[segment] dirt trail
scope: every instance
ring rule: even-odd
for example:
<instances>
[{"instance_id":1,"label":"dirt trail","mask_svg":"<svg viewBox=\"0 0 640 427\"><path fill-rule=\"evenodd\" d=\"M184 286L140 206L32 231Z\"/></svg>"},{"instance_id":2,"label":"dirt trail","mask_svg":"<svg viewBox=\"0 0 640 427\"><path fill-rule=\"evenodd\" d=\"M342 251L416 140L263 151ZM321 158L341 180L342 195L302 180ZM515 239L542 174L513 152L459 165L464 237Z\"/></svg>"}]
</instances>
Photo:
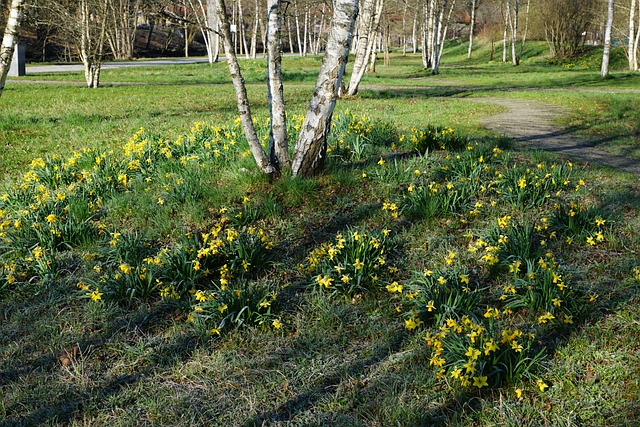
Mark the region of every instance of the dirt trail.
<instances>
[{"instance_id":1,"label":"dirt trail","mask_svg":"<svg viewBox=\"0 0 640 427\"><path fill-rule=\"evenodd\" d=\"M507 107L508 111L504 113L484 118L481 123L492 131L512 137L521 145L553 152L563 157L577 161L597 163L630 173L640 174L640 160L611 154L593 147L596 144L567 131L563 130L554 125L553 121L560 115L567 111L561 107L537 101L502 98L474 98L473 102L486 102Z\"/></svg>"}]
</instances>

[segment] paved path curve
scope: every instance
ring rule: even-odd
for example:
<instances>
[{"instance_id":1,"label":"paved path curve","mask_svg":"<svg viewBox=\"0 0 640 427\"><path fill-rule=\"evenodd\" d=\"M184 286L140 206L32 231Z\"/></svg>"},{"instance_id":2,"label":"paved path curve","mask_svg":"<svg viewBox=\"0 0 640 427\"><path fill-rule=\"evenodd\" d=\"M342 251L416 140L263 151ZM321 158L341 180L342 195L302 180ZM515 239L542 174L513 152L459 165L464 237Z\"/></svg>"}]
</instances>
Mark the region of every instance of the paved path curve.
<instances>
[{"instance_id":1,"label":"paved path curve","mask_svg":"<svg viewBox=\"0 0 640 427\"><path fill-rule=\"evenodd\" d=\"M519 99L499 98L473 98L473 102L485 102L503 106L509 108L507 112L483 118L481 121L483 125L494 132L514 138L516 142L524 146L540 149L556 153L563 157L583 162L597 163L619 170L640 175L640 160L611 154L595 148L595 142L591 142L572 133L558 128L552 121L568 111L561 107L543 102Z\"/></svg>"}]
</instances>

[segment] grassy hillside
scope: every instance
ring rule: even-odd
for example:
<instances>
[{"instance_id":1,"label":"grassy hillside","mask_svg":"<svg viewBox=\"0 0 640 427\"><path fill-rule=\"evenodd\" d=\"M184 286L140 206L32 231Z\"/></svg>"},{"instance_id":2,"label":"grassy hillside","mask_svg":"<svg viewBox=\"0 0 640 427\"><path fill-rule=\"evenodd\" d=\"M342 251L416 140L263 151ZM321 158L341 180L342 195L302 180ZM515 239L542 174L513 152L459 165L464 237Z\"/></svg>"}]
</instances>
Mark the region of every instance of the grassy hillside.
<instances>
[{"instance_id":1,"label":"grassy hillside","mask_svg":"<svg viewBox=\"0 0 640 427\"><path fill-rule=\"evenodd\" d=\"M570 112L560 119L591 135L604 131L613 136L604 145L614 151L627 144L637 154L637 100L625 90L638 88L638 76L620 72L602 82L593 68L577 69L534 61L516 69L498 64L456 62L444 67L439 77L421 71L418 57L398 57L365 81L358 97L340 100L331 135L327 171L314 179L281 178L271 182L257 172L236 119L231 89L222 82L208 85L208 79L223 78L223 64L140 70L114 70L103 89L93 91L62 83L29 83L9 85L1 101L3 185L0 194L0 415L3 425L369 425L635 425L638 415L640 248L640 188L635 176L556 158L549 154L512 148L509 140L479 127L479 120L497 109L465 99L470 96L509 96L557 102ZM291 136L299 127L317 58L287 58L287 68L297 70L286 88ZM250 86L261 139L267 136L264 88ZM245 62L252 84L261 80L261 62ZM583 92L560 90L570 80ZM117 85L135 80L150 84ZM78 78L73 73L53 80Z\"/></svg>"}]
</instances>

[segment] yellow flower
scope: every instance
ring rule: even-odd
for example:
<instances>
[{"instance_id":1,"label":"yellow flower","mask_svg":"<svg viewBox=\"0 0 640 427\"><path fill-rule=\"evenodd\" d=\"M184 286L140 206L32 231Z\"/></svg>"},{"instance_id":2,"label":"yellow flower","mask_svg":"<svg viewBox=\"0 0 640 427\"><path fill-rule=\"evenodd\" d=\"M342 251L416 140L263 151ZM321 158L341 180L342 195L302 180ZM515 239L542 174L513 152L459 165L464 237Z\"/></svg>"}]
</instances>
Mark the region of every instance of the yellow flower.
<instances>
[{"instance_id":1,"label":"yellow flower","mask_svg":"<svg viewBox=\"0 0 640 427\"><path fill-rule=\"evenodd\" d=\"M127 275L130 274L131 270L131 268L128 264L124 263L119 265L119 269L125 274Z\"/></svg>"},{"instance_id":2,"label":"yellow flower","mask_svg":"<svg viewBox=\"0 0 640 427\"><path fill-rule=\"evenodd\" d=\"M205 293L203 291L199 290L198 290L195 295L195 299L199 302L203 302L207 301L207 297Z\"/></svg>"},{"instance_id":3,"label":"yellow flower","mask_svg":"<svg viewBox=\"0 0 640 427\"><path fill-rule=\"evenodd\" d=\"M364 264L357 258L354 264L353 264L356 269L357 270L361 270L363 268Z\"/></svg>"},{"instance_id":4,"label":"yellow flower","mask_svg":"<svg viewBox=\"0 0 640 427\"><path fill-rule=\"evenodd\" d=\"M219 313L224 313L224 312L229 309L228 308L227 304L223 304L218 307L218 310L221 312Z\"/></svg>"},{"instance_id":5,"label":"yellow flower","mask_svg":"<svg viewBox=\"0 0 640 427\"><path fill-rule=\"evenodd\" d=\"M487 376L482 376L478 377L473 377L473 386L475 386L479 388L481 388L485 386L488 386L487 380Z\"/></svg>"},{"instance_id":6,"label":"yellow flower","mask_svg":"<svg viewBox=\"0 0 640 427\"><path fill-rule=\"evenodd\" d=\"M591 236L587 238L586 241L589 245L594 246L596 243L593 237L592 238Z\"/></svg>"},{"instance_id":7,"label":"yellow flower","mask_svg":"<svg viewBox=\"0 0 640 427\"><path fill-rule=\"evenodd\" d=\"M412 318L405 320L405 325L406 329L411 330L415 329L423 323L419 318L413 319L415 318Z\"/></svg>"},{"instance_id":8,"label":"yellow flower","mask_svg":"<svg viewBox=\"0 0 640 427\"><path fill-rule=\"evenodd\" d=\"M481 351L472 347L469 347L467 353L466 351L465 356L467 356L471 358L471 360L476 360L481 353Z\"/></svg>"},{"instance_id":9,"label":"yellow flower","mask_svg":"<svg viewBox=\"0 0 640 427\"><path fill-rule=\"evenodd\" d=\"M537 385L542 392L547 388L549 387L545 382L539 379L537 381Z\"/></svg>"},{"instance_id":10,"label":"yellow flower","mask_svg":"<svg viewBox=\"0 0 640 427\"><path fill-rule=\"evenodd\" d=\"M434 303L434 301L432 300L428 302L426 306L428 311L428 312L432 312L435 308Z\"/></svg>"},{"instance_id":11,"label":"yellow flower","mask_svg":"<svg viewBox=\"0 0 640 427\"><path fill-rule=\"evenodd\" d=\"M499 347L493 340L487 341L489 342L484 343L485 355L491 355L489 354L493 351L497 351L499 348Z\"/></svg>"},{"instance_id":12,"label":"yellow flower","mask_svg":"<svg viewBox=\"0 0 640 427\"><path fill-rule=\"evenodd\" d=\"M460 281L465 284L469 284L470 282L469 276L465 274L460 274L459 277Z\"/></svg>"},{"instance_id":13,"label":"yellow flower","mask_svg":"<svg viewBox=\"0 0 640 427\"><path fill-rule=\"evenodd\" d=\"M522 389L518 388L516 390L515 388L515 393L517 398L520 399L522 396Z\"/></svg>"},{"instance_id":14,"label":"yellow flower","mask_svg":"<svg viewBox=\"0 0 640 427\"><path fill-rule=\"evenodd\" d=\"M460 378L462 371L462 369L460 368L455 368L450 374L452 378L456 378L456 379Z\"/></svg>"},{"instance_id":15,"label":"yellow flower","mask_svg":"<svg viewBox=\"0 0 640 427\"><path fill-rule=\"evenodd\" d=\"M218 328L214 328L209 331L210 336L211 335L215 335L220 336L221 334L219 329Z\"/></svg>"},{"instance_id":16,"label":"yellow flower","mask_svg":"<svg viewBox=\"0 0 640 427\"><path fill-rule=\"evenodd\" d=\"M262 301L259 305L261 306L259 307L265 308L269 307L271 304L271 302L267 300Z\"/></svg>"},{"instance_id":17,"label":"yellow flower","mask_svg":"<svg viewBox=\"0 0 640 427\"><path fill-rule=\"evenodd\" d=\"M329 276L328 275L322 276L318 275L316 279L317 283L322 287L328 288L330 286L333 279Z\"/></svg>"},{"instance_id":18,"label":"yellow flower","mask_svg":"<svg viewBox=\"0 0 640 427\"><path fill-rule=\"evenodd\" d=\"M100 301L103 294L96 288L95 290L90 293L86 294L91 297L92 301Z\"/></svg>"},{"instance_id":19,"label":"yellow flower","mask_svg":"<svg viewBox=\"0 0 640 427\"><path fill-rule=\"evenodd\" d=\"M521 178L518 182L518 187L522 189L526 187L527 185L527 183L525 178Z\"/></svg>"},{"instance_id":20,"label":"yellow flower","mask_svg":"<svg viewBox=\"0 0 640 427\"><path fill-rule=\"evenodd\" d=\"M275 329L279 329L283 326L282 322L278 319L274 319L272 323L272 325Z\"/></svg>"},{"instance_id":21,"label":"yellow flower","mask_svg":"<svg viewBox=\"0 0 640 427\"><path fill-rule=\"evenodd\" d=\"M390 284L386 286L386 288L389 292L393 293L394 292L402 293L403 287L403 286L394 281Z\"/></svg>"},{"instance_id":22,"label":"yellow flower","mask_svg":"<svg viewBox=\"0 0 640 427\"><path fill-rule=\"evenodd\" d=\"M473 360L469 360L466 364L463 365L467 373L471 373L472 374L474 373L476 369L475 367L475 363Z\"/></svg>"},{"instance_id":23,"label":"yellow flower","mask_svg":"<svg viewBox=\"0 0 640 427\"><path fill-rule=\"evenodd\" d=\"M49 214L46 218L46 221L49 223L55 223L56 221L56 215L52 213L53 214Z\"/></svg>"}]
</instances>

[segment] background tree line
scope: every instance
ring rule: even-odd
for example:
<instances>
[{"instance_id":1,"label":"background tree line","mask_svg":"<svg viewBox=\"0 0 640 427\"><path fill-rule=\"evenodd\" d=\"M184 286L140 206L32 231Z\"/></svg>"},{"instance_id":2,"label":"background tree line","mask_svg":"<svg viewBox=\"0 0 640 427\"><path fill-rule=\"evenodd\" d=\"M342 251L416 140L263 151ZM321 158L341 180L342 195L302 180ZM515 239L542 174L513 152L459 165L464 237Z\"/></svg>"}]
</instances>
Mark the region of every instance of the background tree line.
<instances>
[{"instance_id":1,"label":"background tree line","mask_svg":"<svg viewBox=\"0 0 640 427\"><path fill-rule=\"evenodd\" d=\"M572 56L586 44L603 44L606 30L607 0L360 0L360 11L352 45L353 52L360 37L368 39L366 48L368 69L376 65L373 56L382 55L386 61L390 49L422 54L425 67L438 71L444 40L459 37L469 40L469 55L472 56L473 38L479 37L495 46L503 45L503 61L517 64L526 39L546 39L553 57ZM216 33L215 2L211 0L25 0L25 9L20 38L28 44L28 58L33 61L75 61L97 55L115 59L130 59L135 57L207 55L214 62L219 54L221 43ZM324 50L333 6L329 1L290 0L283 4L282 23L282 51L302 55L317 54ZM234 0L227 3L234 46L239 56L254 57L265 53L267 0ZM637 69L637 54L640 14L639 0L619 0L615 3L612 30L613 45L623 45L628 55L630 68ZM1 0L3 12L0 29L4 31L10 0ZM91 40L92 48L82 52L82 33ZM83 9L89 14L83 18Z\"/></svg>"}]
</instances>

